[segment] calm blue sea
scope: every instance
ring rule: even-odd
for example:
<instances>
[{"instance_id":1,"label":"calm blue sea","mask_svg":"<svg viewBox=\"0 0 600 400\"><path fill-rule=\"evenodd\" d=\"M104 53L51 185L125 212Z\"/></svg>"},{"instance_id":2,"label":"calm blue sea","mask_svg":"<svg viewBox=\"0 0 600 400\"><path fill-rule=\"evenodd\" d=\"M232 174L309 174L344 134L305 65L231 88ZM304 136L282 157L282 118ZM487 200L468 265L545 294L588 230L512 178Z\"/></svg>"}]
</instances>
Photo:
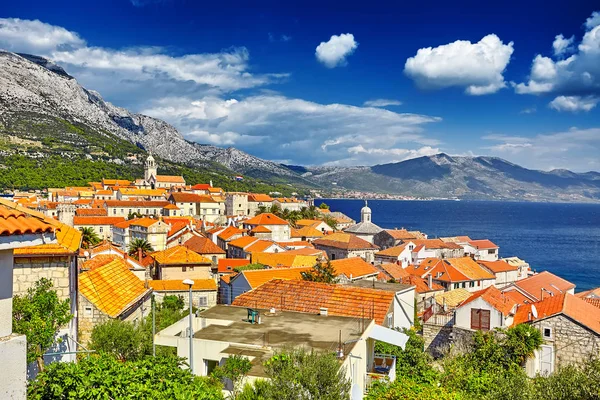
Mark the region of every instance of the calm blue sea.
<instances>
[{"instance_id":1,"label":"calm blue sea","mask_svg":"<svg viewBox=\"0 0 600 400\"><path fill-rule=\"evenodd\" d=\"M547 270L577 284L576 292L600 286L600 204L562 204L510 202L462 201L405 201L371 200L368 205L373 211L372 221L383 228L405 228L411 230L419 230L427 233L429 237L467 235L474 239L489 239L500 246L500 257L506 257L515 255L525 260L537 271ZM365 202L361 200L351 200L330 199L314 201L317 206L323 201L330 205L332 211L340 211L359 222L361 209Z\"/></svg>"}]
</instances>

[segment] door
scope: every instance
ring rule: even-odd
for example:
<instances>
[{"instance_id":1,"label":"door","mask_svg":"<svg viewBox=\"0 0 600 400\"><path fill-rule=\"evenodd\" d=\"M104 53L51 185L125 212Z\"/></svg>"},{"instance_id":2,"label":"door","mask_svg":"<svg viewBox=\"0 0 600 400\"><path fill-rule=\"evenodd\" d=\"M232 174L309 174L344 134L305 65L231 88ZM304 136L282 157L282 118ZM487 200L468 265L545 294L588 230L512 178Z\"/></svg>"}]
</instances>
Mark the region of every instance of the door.
<instances>
[{"instance_id":1,"label":"door","mask_svg":"<svg viewBox=\"0 0 600 400\"><path fill-rule=\"evenodd\" d=\"M540 375L546 376L552 373L554 368L554 350L553 346L549 345L542 345L540 352Z\"/></svg>"},{"instance_id":2,"label":"door","mask_svg":"<svg viewBox=\"0 0 600 400\"><path fill-rule=\"evenodd\" d=\"M481 309L471 309L471 329L476 330L490 331L490 311Z\"/></svg>"}]
</instances>

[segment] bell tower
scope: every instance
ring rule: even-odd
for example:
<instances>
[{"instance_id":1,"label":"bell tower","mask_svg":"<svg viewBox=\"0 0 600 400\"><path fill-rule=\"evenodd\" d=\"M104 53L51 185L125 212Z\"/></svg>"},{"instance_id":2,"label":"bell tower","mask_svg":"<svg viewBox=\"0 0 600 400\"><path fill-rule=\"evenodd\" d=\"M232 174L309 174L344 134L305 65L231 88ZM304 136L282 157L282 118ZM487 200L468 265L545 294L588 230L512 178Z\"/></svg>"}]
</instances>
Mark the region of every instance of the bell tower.
<instances>
[{"instance_id":1,"label":"bell tower","mask_svg":"<svg viewBox=\"0 0 600 400\"><path fill-rule=\"evenodd\" d=\"M147 182L148 184L151 176L157 177L157 170L155 161L151 153L149 155L145 163L145 174L144 176L146 184Z\"/></svg>"}]
</instances>

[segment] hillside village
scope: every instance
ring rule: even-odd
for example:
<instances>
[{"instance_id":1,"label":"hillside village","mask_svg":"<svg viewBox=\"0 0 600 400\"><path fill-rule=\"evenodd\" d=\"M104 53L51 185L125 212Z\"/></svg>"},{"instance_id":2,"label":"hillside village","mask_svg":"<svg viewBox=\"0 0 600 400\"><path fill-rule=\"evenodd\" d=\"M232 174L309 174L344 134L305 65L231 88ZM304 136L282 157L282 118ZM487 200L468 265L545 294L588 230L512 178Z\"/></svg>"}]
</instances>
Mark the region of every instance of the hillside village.
<instances>
[{"instance_id":1,"label":"hillside village","mask_svg":"<svg viewBox=\"0 0 600 400\"><path fill-rule=\"evenodd\" d=\"M371 383L383 378L396 380L394 356L375 353L376 341L404 347L409 337L401 329L419 329L428 352L437 356L467 340L473 333L528 324L540 330L544 343L524 365L527 375L549 374L562 365L578 362L600 351L600 288L577 293L575 285L547 271L537 272L516 254L503 254L492 238L474 238L463 236L429 238L426 232L381 228L372 222L372 212L366 200L358 222L335 210L314 207L311 200L278 197L274 194L227 192L206 182L186 182L183 177L160 175L152 155L146 160L144 177L133 181L110 177L83 187L47 188L48 198L18 192L10 199L0 199L0 259L14 268L1 268L2 280L13 284L1 286L0 300L24 294L41 278L50 279L61 300L68 298L73 319L59 333L61 340L54 358L57 362L75 360L77 351L85 349L95 326L109 320L139 322L152 311L152 299L161 304L165 296L175 295L198 310L192 319L185 318L155 334L155 344L176 348L178 355L189 360L193 374L206 376L231 355L245 355L253 364L247 379L263 377L262 363L278 348L301 346L309 349L335 351L352 385L353 399L368 393ZM11 333L11 301L1 301L0 349L17 358L23 350L23 337ZM325 268L334 272L330 283L306 278ZM8 381L25 383L26 371L16 369Z\"/></svg>"}]
</instances>

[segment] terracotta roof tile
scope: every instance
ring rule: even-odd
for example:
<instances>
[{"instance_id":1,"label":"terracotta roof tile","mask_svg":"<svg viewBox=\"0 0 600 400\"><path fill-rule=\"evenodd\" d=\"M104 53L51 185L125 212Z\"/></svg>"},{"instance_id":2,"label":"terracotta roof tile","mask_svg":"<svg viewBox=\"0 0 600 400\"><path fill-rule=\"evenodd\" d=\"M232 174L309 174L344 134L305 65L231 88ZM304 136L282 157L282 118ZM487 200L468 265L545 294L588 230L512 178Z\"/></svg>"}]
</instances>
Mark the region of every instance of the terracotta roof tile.
<instances>
[{"instance_id":1,"label":"terracotta roof tile","mask_svg":"<svg viewBox=\"0 0 600 400\"><path fill-rule=\"evenodd\" d=\"M491 279L495 279L495 275L492 274L483 268L476 262L472 258L468 257L461 257L459 258L450 258L446 259L447 262L460 272L465 275L472 280Z\"/></svg>"},{"instance_id":2,"label":"terracotta roof tile","mask_svg":"<svg viewBox=\"0 0 600 400\"><path fill-rule=\"evenodd\" d=\"M251 288L255 288L273 279L302 279L301 272L311 269L313 267L299 267L295 268L284 268L242 271L235 279L239 279L241 275L245 277Z\"/></svg>"},{"instance_id":3,"label":"terracotta roof tile","mask_svg":"<svg viewBox=\"0 0 600 400\"><path fill-rule=\"evenodd\" d=\"M260 225L258 225L251 229L250 233L272 233L272 231L264 226Z\"/></svg>"},{"instance_id":4,"label":"terracotta roof tile","mask_svg":"<svg viewBox=\"0 0 600 400\"><path fill-rule=\"evenodd\" d=\"M54 232L58 227L50 223L46 217L42 214L34 212L16 204L0 198L0 236L5 236L31 234L46 233Z\"/></svg>"},{"instance_id":5,"label":"terracotta roof tile","mask_svg":"<svg viewBox=\"0 0 600 400\"><path fill-rule=\"evenodd\" d=\"M327 308L329 315L336 316L363 317L375 319L376 323L382 325L385 320L394 300L395 293L390 291L355 287L351 286L311 282L300 280L290 280L274 279L250 291L239 296L233 302L234 306L252 307L262 309L273 309L318 314L321 307Z\"/></svg>"},{"instance_id":6,"label":"terracotta roof tile","mask_svg":"<svg viewBox=\"0 0 600 400\"><path fill-rule=\"evenodd\" d=\"M148 286L156 291L189 291L189 286L184 284L182 280L148 280ZM192 291L217 291L217 285L214 279L193 279L194 283L192 286Z\"/></svg>"},{"instance_id":7,"label":"terracotta roof tile","mask_svg":"<svg viewBox=\"0 0 600 400\"><path fill-rule=\"evenodd\" d=\"M536 300L540 300L542 288L556 295L569 290L575 288L575 284L565 280L547 271L542 272L516 282L513 284ZM544 296L549 293L545 292Z\"/></svg>"},{"instance_id":8,"label":"terracotta roof tile","mask_svg":"<svg viewBox=\"0 0 600 400\"><path fill-rule=\"evenodd\" d=\"M590 297L596 297L600 298L600 288L595 288L586 291L580 292L575 294L576 296L581 298Z\"/></svg>"},{"instance_id":9,"label":"terracotta roof tile","mask_svg":"<svg viewBox=\"0 0 600 400\"><path fill-rule=\"evenodd\" d=\"M407 244L402 244L402 245L391 247L376 253L375 256L379 256L396 257L400 256L400 255L405 249Z\"/></svg>"},{"instance_id":10,"label":"terracotta roof tile","mask_svg":"<svg viewBox=\"0 0 600 400\"><path fill-rule=\"evenodd\" d=\"M435 297L436 303L443 306L444 304L451 308L455 307L471 296L471 293L465 289L460 288L456 289L443 293L437 294Z\"/></svg>"},{"instance_id":11,"label":"terracotta roof tile","mask_svg":"<svg viewBox=\"0 0 600 400\"><path fill-rule=\"evenodd\" d=\"M210 264L213 262L205 257L183 246L175 246L165 250L153 253L150 255L157 263L162 265L179 264Z\"/></svg>"},{"instance_id":12,"label":"terracotta roof tile","mask_svg":"<svg viewBox=\"0 0 600 400\"><path fill-rule=\"evenodd\" d=\"M145 217L137 219L136 219L130 224L133 226L141 226L147 228L148 228L155 224L159 222L159 221L160 220L151 218Z\"/></svg>"},{"instance_id":13,"label":"terracotta roof tile","mask_svg":"<svg viewBox=\"0 0 600 400\"><path fill-rule=\"evenodd\" d=\"M290 267L311 267L316 264L318 256L312 255L300 255L289 253L290 252L275 253L253 252L252 255L252 262L269 266L273 268Z\"/></svg>"},{"instance_id":14,"label":"terracotta roof tile","mask_svg":"<svg viewBox=\"0 0 600 400\"><path fill-rule=\"evenodd\" d=\"M169 199L178 203L213 203L215 202L210 196L184 192L173 192L169 197Z\"/></svg>"},{"instance_id":15,"label":"terracotta roof tile","mask_svg":"<svg viewBox=\"0 0 600 400\"><path fill-rule=\"evenodd\" d=\"M88 209L84 208L80 208L76 210L75 215L78 216L107 216L108 214L106 209L102 208L90 208Z\"/></svg>"},{"instance_id":16,"label":"terracotta roof tile","mask_svg":"<svg viewBox=\"0 0 600 400\"><path fill-rule=\"evenodd\" d=\"M431 287L429 286L427 278L422 278L411 275L406 276L395 280L399 283L414 285L416 293L428 293L434 291L445 291L444 287L434 282L433 281Z\"/></svg>"},{"instance_id":17,"label":"terracotta roof tile","mask_svg":"<svg viewBox=\"0 0 600 400\"><path fill-rule=\"evenodd\" d=\"M513 321L513 325L517 325L521 323L530 322L547 318L559 314L563 314L582 325L593 331L600 336L600 308L597 307L569 293L545 297L544 300L535 303L522 305L518 308ZM537 318L533 317L532 307L535 306L537 313Z\"/></svg>"},{"instance_id":18,"label":"terracotta roof tile","mask_svg":"<svg viewBox=\"0 0 600 400\"><path fill-rule=\"evenodd\" d=\"M81 265L80 269L83 271L88 270L92 270L103 266L116 260L120 260L124 266L126 266L125 262L121 256L117 254L100 254L88 260L84 261Z\"/></svg>"},{"instance_id":19,"label":"terracotta roof tile","mask_svg":"<svg viewBox=\"0 0 600 400\"><path fill-rule=\"evenodd\" d=\"M248 196L248 201L253 202L271 202L274 200L269 195L265 194L254 194L250 193Z\"/></svg>"},{"instance_id":20,"label":"terracotta roof tile","mask_svg":"<svg viewBox=\"0 0 600 400\"><path fill-rule=\"evenodd\" d=\"M493 286L475 292L467 299L458 306L461 307L465 306L478 298L482 299L497 310L501 312L505 316L509 314L517 303L512 297L504 295L500 290Z\"/></svg>"},{"instance_id":21,"label":"terracotta roof tile","mask_svg":"<svg viewBox=\"0 0 600 400\"><path fill-rule=\"evenodd\" d=\"M225 254L226 252L216 245L209 239L204 237L194 236L185 242L184 241L184 246L190 249L199 254Z\"/></svg>"},{"instance_id":22,"label":"terracotta roof tile","mask_svg":"<svg viewBox=\"0 0 600 400\"><path fill-rule=\"evenodd\" d=\"M338 248L348 250L377 250L379 247L363 239L351 234L341 232L337 232L315 240L312 243L316 246L320 246Z\"/></svg>"},{"instance_id":23,"label":"terracotta roof tile","mask_svg":"<svg viewBox=\"0 0 600 400\"><path fill-rule=\"evenodd\" d=\"M377 266L389 275L389 276L397 281L399 281L410 276L412 276L401 266L394 263L383 263Z\"/></svg>"},{"instance_id":24,"label":"terracotta roof tile","mask_svg":"<svg viewBox=\"0 0 600 400\"><path fill-rule=\"evenodd\" d=\"M104 200L103 202L106 206L111 207L136 208L162 208L171 203L166 200L162 201L152 201L120 200Z\"/></svg>"},{"instance_id":25,"label":"terracotta roof tile","mask_svg":"<svg viewBox=\"0 0 600 400\"><path fill-rule=\"evenodd\" d=\"M493 249L498 248L498 246L489 240L485 239L481 240L473 240L468 242L469 244L477 249Z\"/></svg>"},{"instance_id":26,"label":"terracotta roof tile","mask_svg":"<svg viewBox=\"0 0 600 400\"><path fill-rule=\"evenodd\" d=\"M277 243L269 240L258 240L245 248L244 250L247 252L251 253L258 252L263 252L275 245L275 246L280 247ZM281 248L282 252L285 249Z\"/></svg>"},{"instance_id":27,"label":"terracotta roof tile","mask_svg":"<svg viewBox=\"0 0 600 400\"><path fill-rule=\"evenodd\" d=\"M105 265L83 273L79 274L79 287L80 293L84 296L101 311L113 318L118 316L138 300L151 290L144 288L144 283L138 278L118 259Z\"/></svg>"},{"instance_id":28,"label":"terracotta roof tile","mask_svg":"<svg viewBox=\"0 0 600 400\"><path fill-rule=\"evenodd\" d=\"M227 241L228 240L234 236L243 234L244 231L238 228L233 226L229 226L224 230L220 233L217 236L223 240Z\"/></svg>"},{"instance_id":29,"label":"terracotta roof tile","mask_svg":"<svg viewBox=\"0 0 600 400\"><path fill-rule=\"evenodd\" d=\"M417 236L410 232L405 229L386 229L385 231L396 240L409 240L420 239Z\"/></svg>"},{"instance_id":30,"label":"terracotta roof tile","mask_svg":"<svg viewBox=\"0 0 600 400\"><path fill-rule=\"evenodd\" d=\"M249 246L255 242L259 241L260 239L250 236L244 236L233 240L228 243L228 246L238 247L239 248L244 249Z\"/></svg>"},{"instance_id":31,"label":"terracotta roof tile","mask_svg":"<svg viewBox=\"0 0 600 400\"><path fill-rule=\"evenodd\" d=\"M583 298L583 300L592 305L598 308L600 308L600 298Z\"/></svg>"},{"instance_id":32,"label":"terracotta roof tile","mask_svg":"<svg viewBox=\"0 0 600 400\"><path fill-rule=\"evenodd\" d=\"M157 182L162 182L179 183L184 184L185 182L184 178L181 176L174 176L162 175L158 175L155 177Z\"/></svg>"},{"instance_id":33,"label":"terracotta roof tile","mask_svg":"<svg viewBox=\"0 0 600 400\"><path fill-rule=\"evenodd\" d=\"M250 260L245 259L224 258L226 259L218 259L218 273L232 273L235 268L243 266L250 264Z\"/></svg>"},{"instance_id":34,"label":"terracotta roof tile","mask_svg":"<svg viewBox=\"0 0 600 400\"><path fill-rule=\"evenodd\" d=\"M350 258L334 260L330 262L334 268L337 275L341 275L342 274L349 278L358 278L378 274L379 271L372 265L359 257L353 257L355 258Z\"/></svg>"},{"instance_id":35,"label":"terracotta roof tile","mask_svg":"<svg viewBox=\"0 0 600 400\"><path fill-rule=\"evenodd\" d=\"M501 260L493 261L483 261L479 260L478 263L483 266L487 269L494 273L497 273L511 271L517 271L519 267L511 265L506 262Z\"/></svg>"},{"instance_id":36,"label":"terracotta roof tile","mask_svg":"<svg viewBox=\"0 0 600 400\"><path fill-rule=\"evenodd\" d=\"M90 216L75 216L73 220L74 227L75 226L100 225L114 225L121 222L125 221L125 217L112 217Z\"/></svg>"},{"instance_id":37,"label":"terracotta roof tile","mask_svg":"<svg viewBox=\"0 0 600 400\"><path fill-rule=\"evenodd\" d=\"M300 238L304 237L309 238L320 238L325 236L325 234L321 231L317 229L310 225L309 226L305 226L299 229L296 229L292 228L291 231L290 236L296 238Z\"/></svg>"},{"instance_id":38,"label":"terracotta roof tile","mask_svg":"<svg viewBox=\"0 0 600 400\"><path fill-rule=\"evenodd\" d=\"M287 221L271 213L263 213L245 221L244 220L244 224L251 225L289 225Z\"/></svg>"},{"instance_id":39,"label":"terracotta roof tile","mask_svg":"<svg viewBox=\"0 0 600 400\"><path fill-rule=\"evenodd\" d=\"M33 246L19 248L14 250L14 255L17 256L53 255L75 255L80 246L82 237L82 233L78 230L74 228L54 220L49 220L58 227L56 234L57 243L53 244L44 244Z\"/></svg>"}]
</instances>

